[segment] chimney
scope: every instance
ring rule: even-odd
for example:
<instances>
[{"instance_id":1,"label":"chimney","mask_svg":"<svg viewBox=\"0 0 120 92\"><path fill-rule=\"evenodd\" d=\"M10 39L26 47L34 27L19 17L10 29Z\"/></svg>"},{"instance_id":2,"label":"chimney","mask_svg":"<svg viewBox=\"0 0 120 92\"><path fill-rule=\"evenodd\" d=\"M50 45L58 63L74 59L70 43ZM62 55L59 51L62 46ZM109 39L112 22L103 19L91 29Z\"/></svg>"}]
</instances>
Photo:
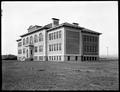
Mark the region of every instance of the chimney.
<instances>
[{"instance_id":1,"label":"chimney","mask_svg":"<svg viewBox=\"0 0 120 92\"><path fill-rule=\"evenodd\" d=\"M59 25L59 19L53 18L51 19L53 20L52 27L55 27Z\"/></svg>"},{"instance_id":2,"label":"chimney","mask_svg":"<svg viewBox=\"0 0 120 92\"><path fill-rule=\"evenodd\" d=\"M72 24L78 26L80 24L76 23L74 23Z\"/></svg>"}]
</instances>

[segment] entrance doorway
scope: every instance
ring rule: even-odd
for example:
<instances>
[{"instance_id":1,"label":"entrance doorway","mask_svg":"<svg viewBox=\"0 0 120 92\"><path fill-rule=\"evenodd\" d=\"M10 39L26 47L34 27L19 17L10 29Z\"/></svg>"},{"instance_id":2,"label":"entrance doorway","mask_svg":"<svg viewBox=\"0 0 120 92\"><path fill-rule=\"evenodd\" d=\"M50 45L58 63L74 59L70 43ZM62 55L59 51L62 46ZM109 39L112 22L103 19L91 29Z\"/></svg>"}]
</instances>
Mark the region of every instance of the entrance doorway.
<instances>
[{"instance_id":1,"label":"entrance doorway","mask_svg":"<svg viewBox=\"0 0 120 92\"><path fill-rule=\"evenodd\" d=\"M33 49L30 49L30 60L33 60Z\"/></svg>"},{"instance_id":2,"label":"entrance doorway","mask_svg":"<svg viewBox=\"0 0 120 92\"><path fill-rule=\"evenodd\" d=\"M68 61L70 61L70 56L68 56Z\"/></svg>"},{"instance_id":3,"label":"entrance doorway","mask_svg":"<svg viewBox=\"0 0 120 92\"><path fill-rule=\"evenodd\" d=\"M77 62L78 57L76 55L75 59Z\"/></svg>"}]
</instances>

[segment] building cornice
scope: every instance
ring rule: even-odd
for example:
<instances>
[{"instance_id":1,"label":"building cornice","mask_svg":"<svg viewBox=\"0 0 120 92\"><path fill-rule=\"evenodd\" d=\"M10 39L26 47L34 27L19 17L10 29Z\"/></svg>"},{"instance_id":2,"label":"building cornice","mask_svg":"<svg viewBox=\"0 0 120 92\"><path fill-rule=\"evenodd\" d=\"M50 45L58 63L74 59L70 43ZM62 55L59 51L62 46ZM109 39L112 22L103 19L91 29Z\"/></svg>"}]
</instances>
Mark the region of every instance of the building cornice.
<instances>
[{"instance_id":1,"label":"building cornice","mask_svg":"<svg viewBox=\"0 0 120 92\"><path fill-rule=\"evenodd\" d=\"M42 27L36 30L29 33L24 34L19 37L22 37L32 34L41 30L46 29L47 32L50 31L63 27L69 27L79 29L82 31L80 32L86 33L90 33L99 35L103 33L96 32L88 29L86 29L86 28L75 25L65 22L66 23L63 23L58 26L50 28L49 29L45 26Z\"/></svg>"},{"instance_id":2,"label":"building cornice","mask_svg":"<svg viewBox=\"0 0 120 92\"><path fill-rule=\"evenodd\" d=\"M15 41L17 41L18 42L22 40L20 39L19 39Z\"/></svg>"}]
</instances>

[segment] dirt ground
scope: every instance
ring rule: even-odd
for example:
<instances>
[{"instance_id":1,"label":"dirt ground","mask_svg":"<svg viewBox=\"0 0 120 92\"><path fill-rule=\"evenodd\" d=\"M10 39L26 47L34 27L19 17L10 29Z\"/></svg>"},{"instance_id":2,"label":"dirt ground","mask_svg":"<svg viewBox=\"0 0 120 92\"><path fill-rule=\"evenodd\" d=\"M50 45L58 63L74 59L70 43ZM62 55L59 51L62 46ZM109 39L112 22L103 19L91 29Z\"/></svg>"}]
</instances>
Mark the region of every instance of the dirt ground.
<instances>
[{"instance_id":1,"label":"dirt ground","mask_svg":"<svg viewBox=\"0 0 120 92\"><path fill-rule=\"evenodd\" d=\"M90 62L67 62L69 61L63 62L55 62L47 61L43 62L37 61L31 61L23 62L12 60L14 61L4 61L6 60L2 61L2 90L118 90L119 88L119 86L118 61L114 61Z\"/></svg>"}]
</instances>

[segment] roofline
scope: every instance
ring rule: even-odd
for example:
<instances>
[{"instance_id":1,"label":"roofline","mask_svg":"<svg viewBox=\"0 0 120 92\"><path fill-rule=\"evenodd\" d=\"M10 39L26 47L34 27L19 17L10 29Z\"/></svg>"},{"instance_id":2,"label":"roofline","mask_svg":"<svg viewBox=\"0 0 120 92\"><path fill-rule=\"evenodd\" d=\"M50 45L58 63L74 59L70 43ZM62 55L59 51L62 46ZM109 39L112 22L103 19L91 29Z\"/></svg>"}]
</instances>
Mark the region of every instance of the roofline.
<instances>
[{"instance_id":1,"label":"roofline","mask_svg":"<svg viewBox=\"0 0 120 92\"><path fill-rule=\"evenodd\" d=\"M46 31L50 31L61 27L70 27L78 29L81 29L82 32L86 32L91 33L99 34L99 35L103 33L101 33L90 30L92 32L89 32L89 29L85 30L82 29L86 29L86 28L78 26L73 25L68 23L67 25L67 22L64 23L63 23L53 28L48 29L46 27L44 26L32 32L21 35L20 37L23 37L31 34L39 31L43 29L47 29Z\"/></svg>"},{"instance_id":2,"label":"roofline","mask_svg":"<svg viewBox=\"0 0 120 92\"><path fill-rule=\"evenodd\" d=\"M15 41L17 41L17 42L22 40L23 39L19 39Z\"/></svg>"},{"instance_id":3,"label":"roofline","mask_svg":"<svg viewBox=\"0 0 120 92\"><path fill-rule=\"evenodd\" d=\"M48 29L47 31L49 31L62 27L70 27L78 29L82 29L81 30L83 32L87 32L92 33L99 34L99 35L103 33L101 33L90 30L92 32L86 31L89 29L85 30L82 30L83 29L87 29L86 28L78 26L73 26L75 25L71 26L73 25L67 25L64 23L56 27Z\"/></svg>"},{"instance_id":4,"label":"roofline","mask_svg":"<svg viewBox=\"0 0 120 92\"><path fill-rule=\"evenodd\" d=\"M91 30L90 31L87 30L82 30L81 32L83 32L83 33L93 33L93 34L98 34L98 35L101 35L103 33L96 32ZM90 31L91 31L91 32Z\"/></svg>"},{"instance_id":5,"label":"roofline","mask_svg":"<svg viewBox=\"0 0 120 92\"><path fill-rule=\"evenodd\" d=\"M31 34L39 31L43 29L45 29L45 27L42 27L34 31L21 35L20 37L23 37Z\"/></svg>"},{"instance_id":6,"label":"roofline","mask_svg":"<svg viewBox=\"0 0 120 92\"><path fill-rule=\"evenodd\" d=\"M83 27L78 26L76 26L72 25L74 26L70 25L65 24L67 23L62 23L62 24L53 28L48 29L47 31L49 31L62 27L70 27L79 29L83 29Z\"/></svg>"}]
</instances>

